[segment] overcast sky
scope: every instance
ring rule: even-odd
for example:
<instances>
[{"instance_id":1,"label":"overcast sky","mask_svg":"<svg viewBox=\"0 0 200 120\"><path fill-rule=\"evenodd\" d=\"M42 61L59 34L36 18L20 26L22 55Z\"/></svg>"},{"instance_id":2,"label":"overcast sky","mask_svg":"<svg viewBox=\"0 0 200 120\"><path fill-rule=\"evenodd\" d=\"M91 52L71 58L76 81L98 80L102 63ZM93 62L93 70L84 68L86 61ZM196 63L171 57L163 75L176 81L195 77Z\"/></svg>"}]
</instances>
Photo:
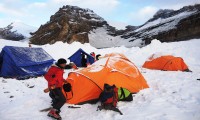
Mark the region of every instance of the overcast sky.
<instances>
[{"instance_id":1,"label":"overcast sky","mask_svg":"<svg viewBox=\"0 0 200 120\"><path fill-rule=\"evenodd\" d=\"M49 21L50 16L54 14L58 9L64 5L71 5L78 6L84 8L89 8L109 22L111 25L115 25L119 28L125 25L140 25L147 21L147 20L153 16L157 10L162 9L174 9L176 10L186 5L193 5L196 3L200 3L200 0L0 0L0 27L4 27L11 23L15 21L20 22L37 27L38 27L42 24L44 24L48 21Z\"/></svg>"}]
</instances>

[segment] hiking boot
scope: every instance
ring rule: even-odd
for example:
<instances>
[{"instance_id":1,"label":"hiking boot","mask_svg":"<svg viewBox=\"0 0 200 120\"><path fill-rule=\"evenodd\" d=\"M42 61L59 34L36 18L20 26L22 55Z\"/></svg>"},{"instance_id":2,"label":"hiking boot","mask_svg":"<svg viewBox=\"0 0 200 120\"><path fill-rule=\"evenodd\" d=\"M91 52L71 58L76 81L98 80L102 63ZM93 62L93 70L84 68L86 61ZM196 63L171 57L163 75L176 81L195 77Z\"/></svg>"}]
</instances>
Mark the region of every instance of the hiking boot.
<instances>
[{"instance_id":1,"label":"hiking boot","mask_svg":"<svg viewBox=\"0 0 200 120\"><path fill-rule=\"evenodd\" d=\"M58 110L54 109L53 107L48 114L47 116L54 118L58 120L61 120L61 116L59 115Z\"/></svg>"}]
</instances>

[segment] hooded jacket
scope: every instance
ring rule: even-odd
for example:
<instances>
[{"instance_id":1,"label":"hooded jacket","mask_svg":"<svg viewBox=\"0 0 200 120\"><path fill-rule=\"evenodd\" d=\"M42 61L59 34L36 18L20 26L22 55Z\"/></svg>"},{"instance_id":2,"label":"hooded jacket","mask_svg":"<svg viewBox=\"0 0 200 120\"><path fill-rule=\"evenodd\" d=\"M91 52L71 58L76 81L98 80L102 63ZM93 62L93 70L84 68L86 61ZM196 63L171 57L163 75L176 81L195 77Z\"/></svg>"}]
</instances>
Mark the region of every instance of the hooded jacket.
<instances>
[{"instance_id":1,"label":"hooded jacket","mask_svg":"<svg viewBox=\"0 0 200 120\"><path fill-rule=\"evenodd\" d=\"M62 68L57 66L58 65L52 65L48 71L44 76L44 78L47 80L49 89L51 86L55 86L57 88L58 87L62 87L64 79L63 76L64 72L64 68L63 70Z\"/></svg>"}]
</instances>

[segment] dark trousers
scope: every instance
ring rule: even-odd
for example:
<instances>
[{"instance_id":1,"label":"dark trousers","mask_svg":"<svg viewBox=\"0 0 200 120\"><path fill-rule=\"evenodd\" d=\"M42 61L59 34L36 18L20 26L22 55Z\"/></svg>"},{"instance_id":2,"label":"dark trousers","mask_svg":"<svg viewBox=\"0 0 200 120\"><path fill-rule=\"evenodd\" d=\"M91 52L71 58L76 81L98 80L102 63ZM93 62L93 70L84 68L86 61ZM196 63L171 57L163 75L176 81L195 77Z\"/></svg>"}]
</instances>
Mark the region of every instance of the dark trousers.
<instances>
[{"instance_id":1,"label":"dark trousers","mask_svg":"<svg viewBox=\"0 0 200 120\"><path fill-rule=\"evenodd\" d=\"M60 110L60 108L65 104L66 100L65 96L64 96L61 88L56 88L52 90L51 89L49 95L52 99L52 104L53 108L58 110L59 112Z\"/></svg>"}]
</instances>

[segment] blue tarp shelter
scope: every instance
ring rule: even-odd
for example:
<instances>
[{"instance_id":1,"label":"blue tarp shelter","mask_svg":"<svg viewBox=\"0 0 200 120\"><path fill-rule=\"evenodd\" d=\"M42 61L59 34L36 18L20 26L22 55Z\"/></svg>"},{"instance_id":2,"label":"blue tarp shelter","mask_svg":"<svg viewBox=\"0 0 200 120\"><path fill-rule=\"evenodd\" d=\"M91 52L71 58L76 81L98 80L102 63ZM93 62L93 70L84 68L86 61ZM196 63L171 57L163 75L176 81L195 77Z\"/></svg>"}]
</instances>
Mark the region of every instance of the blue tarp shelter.
<instances>
[{"instance_id":1,"label":"blue tarp shelter","mask_svg":"<svg viewBox=\"0 0 200 120\"><path fill-rule=\"evenodd\" d=\"M52 65L52 64L54 60L46 51L41 48L35 48L23 47L5 46L2 50L0 54L0 76L3 77L32 77L39 76L45 74L50 65Z\"/></svg>"},{"instance_id":2,"label":"blue tarp shelter","mask_svg":"<svg viewBox=\"0 0 200 120\"><path fill-rule=\"evenodd\" d=\"M87 63L93 64L94 63L94 59L93 56L92 56L84 51L80 48L80 49L77 50L73 55L68 58L70 61L70 62L74 62L75 63L77 67L82 67L81 61L82 57L82 54L85 54L87 58Z\"/></svg>"}]
</instances>

